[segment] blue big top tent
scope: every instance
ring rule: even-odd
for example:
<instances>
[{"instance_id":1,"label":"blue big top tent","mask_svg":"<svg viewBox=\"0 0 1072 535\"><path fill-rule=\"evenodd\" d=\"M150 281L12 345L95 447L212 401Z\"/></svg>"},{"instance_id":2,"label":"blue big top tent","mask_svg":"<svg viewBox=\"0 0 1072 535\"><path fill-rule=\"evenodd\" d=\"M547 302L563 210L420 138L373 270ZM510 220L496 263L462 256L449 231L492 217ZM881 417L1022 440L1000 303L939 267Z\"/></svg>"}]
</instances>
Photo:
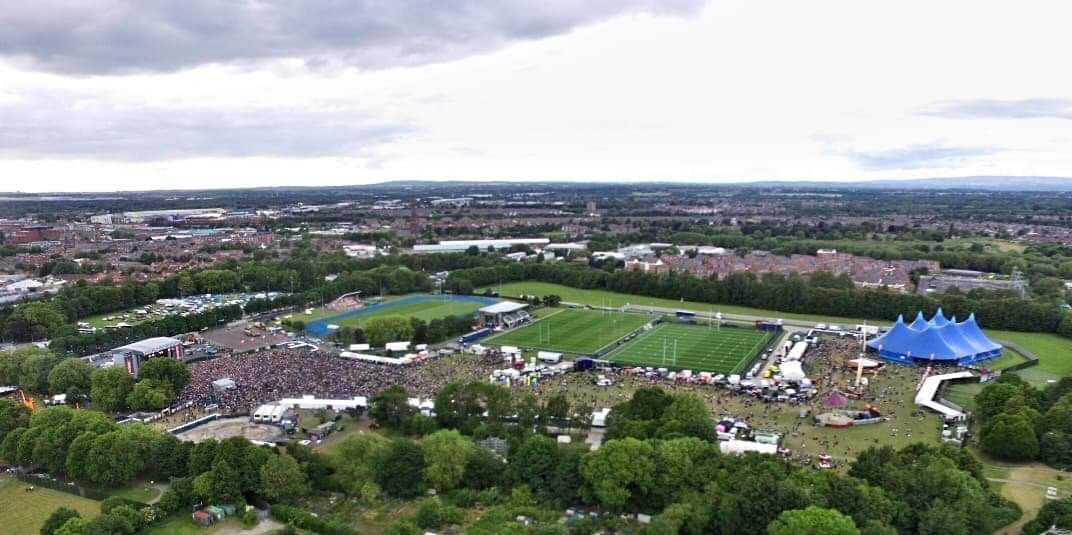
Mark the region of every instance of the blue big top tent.
<instances>
[{"instance_id":1,"label":"blue big top tent","mask_svg":"<svg viewBox=\"0 0 1072 535\"><path fill-rule=\"evenodd\" d=\"M962 322L957 322L955 318L947 319L940 308L928 322L920 311L912 324L906 324L900 315L892 328L883 335L867 343L868 348L879 353L880 357L889 361L906 364L933 362L966 365L998 357L1002 354L1002 346L988 339L978 325L973 314Z\"/></svg>"}]
</instances>

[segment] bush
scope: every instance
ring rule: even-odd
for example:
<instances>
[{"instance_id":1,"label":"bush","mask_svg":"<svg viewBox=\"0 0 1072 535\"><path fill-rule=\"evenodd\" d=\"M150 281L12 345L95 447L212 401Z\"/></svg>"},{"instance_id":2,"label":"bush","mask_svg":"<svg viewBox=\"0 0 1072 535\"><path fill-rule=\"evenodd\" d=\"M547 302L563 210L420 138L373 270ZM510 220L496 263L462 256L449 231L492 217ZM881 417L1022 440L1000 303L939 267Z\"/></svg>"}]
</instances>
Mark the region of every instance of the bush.
<instances>
[{"instance_id":1,"label":"bush","mask_svg":"<svg viewBox=\"0 0 1072 535\"><path fill-rule=\"evenodd\" d=\"M427 416L420 414L415 414L405 421L403 425L404 431L408 434L416 436L424 436L433 433L438 430L438 423L434 417Z\"/></svg>"},{"instance_id":2,"label":"bush","mask_svg":"<svg viewBox=\"0 0 1072 535\"><path fill-rule=\"evenodd\" d=\"M458 489L449 493L445 498L452 504L461 508L470 508L478 502L479 496L477 491L470 489Z\"/></svg>"},{"instance_id":3,"label":"bush","mask_svg":"<svg viewBox=\"0 0 1072 535\"><path fill-rule=\"evenodd\" d=\"M156 505L166 513L170 514L179 510L183 504L178 494L172 489L168 489L161 497Z\"/></svg>"},{"instance_id":4,"label":"bush","mask_svg":"<svg viewBox=\"0 0 1072 535\"><path fill-rule=\"evenodd\" d=\"M107 514L117 507L127 505L126 499L116 496L111 496L102 501L100 508L102 514Z\"/></svg>"},{"instance_id":5,"label":"bush","mask_svg":"<svg viewBox=\"0 0 1072 535\"><path fill-rule=\"evenodd\" d=\"M442 503L438 498L433 498L426 501L419 509L416 515L416 525L425 529L436 529L445 525L461 523L462 518L462 514L459 509L451 505Z\"/></svg>"},{"instance_id":6,"label":"bush","mask_svg":"<svg viewBox=\"0 0 1072 535\"><path fill-rule=\"evenodd\" d=\"M271 516L282 523L291 524L295 527L311 531L323 535L357 535L353 529L340 523L319 518L304 510L294 507L279 504L271 506Z\"/></svg>"},{"instance_id":7,"label":"bush","mask_svg":"<svg viewBox=\"0 0 1072 535\"><path fill-rule=\"evenodd\" d=\"M402 520L390 526L384 531L384 535L421 535L422 531L418 527L408 520Z\"/></svg>"},{"instance_id":8,"label":"bush","mask_svg":"<svg viewBox=\"0 0 1072 535\"><path fill-rule=\"evenodd\" d=\"M245 529L249 529L253 527L257 524L258 520L256 509L250 507L245 510L240 517L241 526Z\"/></svg>"}]
</instances>

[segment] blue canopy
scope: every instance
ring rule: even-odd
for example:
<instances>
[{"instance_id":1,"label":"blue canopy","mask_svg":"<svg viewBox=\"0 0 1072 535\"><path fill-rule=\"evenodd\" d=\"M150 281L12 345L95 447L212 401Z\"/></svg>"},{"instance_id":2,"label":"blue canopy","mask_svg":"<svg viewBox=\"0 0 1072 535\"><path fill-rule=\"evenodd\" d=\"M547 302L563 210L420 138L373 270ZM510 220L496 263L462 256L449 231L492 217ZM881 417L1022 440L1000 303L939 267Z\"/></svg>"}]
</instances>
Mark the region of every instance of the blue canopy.
<instances>
[{"instance_id":1,"label":"blue canopy","mask_svg":"<svg viewBox=\"0 0 1072 535\"><path fill-rule=\"evenodd\" d=\"M972 313L967 320L958 323L955 318L947 319L939 308L930 321L925 320L921 311L911 324L905 324L903 317L899 316L892 328L882 336L868 342L867 346L878 353L881 358L900 363L911 364L917 362L941 362L965 365L1001 356L1003 347L987 338L978 325Z\"/></svg>"}]
</instances>

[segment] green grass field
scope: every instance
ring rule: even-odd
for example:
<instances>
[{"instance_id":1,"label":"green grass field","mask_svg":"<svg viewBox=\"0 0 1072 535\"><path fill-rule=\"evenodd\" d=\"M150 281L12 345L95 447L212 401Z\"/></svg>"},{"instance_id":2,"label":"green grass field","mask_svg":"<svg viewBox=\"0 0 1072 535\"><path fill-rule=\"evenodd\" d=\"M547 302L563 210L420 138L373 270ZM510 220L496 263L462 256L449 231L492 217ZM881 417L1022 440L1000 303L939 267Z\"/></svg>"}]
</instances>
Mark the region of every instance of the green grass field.
<instances>
[{"instance_id":1,"label":"green grass field","mask_svg":"<svg viewBox=\"0 0 1072 535\"><path fill-rule=\"evenodd\" d=\"M584 290L556 284L540 282L515 282L492 287L504 296L557 294L566 302L601 306L619 306L627 304L663 307L699 311L719 311L731 314L749 315L770 318L780 318L850 325L863 322L857 318L834 317L787 313L753 308L680 301L617 293L603 290ZM1034 333L983 329L989 337L1016 343L1040 357L1040 365L1016 372L1029 381L1038 384L1072 374L1072 340L1048 333Z\"/></svg>"},{"instance_id":2,"label":"green grass field","mask_svg":"<svg viewBox=\"0 0 1072 535\"><path fill-rule=\"evenodd\" d=\"M53 511L60 507L67 507L78 511L83 518L90 519L99 515L100 502L62 492L40 487L31 492L25 490L29 485L11 477L3 476L0 480L0 518L2 525L0 532L14 534L36 534Z\"/></svg>"},{"instance_id":3,"label":"green grass field","mask_svg":"<svg viewBox=\"0 0 1072 535\"><path fill-rule=\"evenodd\" d=\"M1016 372L1027 380L1039 384L1058 379L1065 376L1072 375L1072 340L1048 333L1031 333L1008 331L986 330L986 334L995 339L1015 343L1032 352L1039 357L1039 365Z\"/></svg>"},{"instance_id":4,"label":"green grass field","mask_svg":"<svg viewBox=\"0 0 1072 535\"><path fill-rule=\"evenodd\" d=\"M468 315L487 305L477 303L454 301L438 301L431 300L422 302L406 304L393 307L380 312L340 320L337 325L355 327L361 325L374 318L391 316L414 317L427 321L453 316Z\"/></svg>"},{"instance_id":5,"label":"green grass field","mask_svg":"<svg viewBox=\"0 0 1072 535\"><path fill-rule=\"evenodd\" d=\"M650 316L577 309L561 309L530 325L489 338L486 342L493 345L504 345L574 354L591 354L635 330L654 318Z\"/></svg>"},{"instance_id":6,"label":"green grass field","mask_svg":"<svg viewBox=\"0 0 1072 535\"><path fill-rule=\"evenodd\" d=\"M741 372L764 346L769 337L769 333L750 329L729 327L712 329L708 326L690 325L675 323L663 323L651 331L622 346L606 356L607 360L622 364L683 369L729 374Z\"/></svg>"}]
</instances>

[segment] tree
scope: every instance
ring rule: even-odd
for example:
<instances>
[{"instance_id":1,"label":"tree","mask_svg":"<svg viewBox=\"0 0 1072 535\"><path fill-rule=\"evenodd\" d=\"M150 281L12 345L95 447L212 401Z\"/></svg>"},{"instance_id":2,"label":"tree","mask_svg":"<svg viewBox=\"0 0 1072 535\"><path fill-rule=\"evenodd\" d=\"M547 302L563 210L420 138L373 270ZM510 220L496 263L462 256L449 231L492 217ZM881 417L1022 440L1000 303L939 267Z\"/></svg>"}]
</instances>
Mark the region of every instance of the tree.
<instances>
[{"instance_id":1,"label":"tree","mask_svg":"<svg viewBox=\"0 0 1072 535\"><path fill-rule=\"evenodd\" d=\"M133 535L140 528L141 516L134 509L129 506L124 505L115 508L110 512L99 516L87 524L87 533L90 535Z\"/></svg>"},{"instance_id":2,"label":"tree","mask_svg":"<svg viewBox=\"0 0 1072 535\"><path fill-rule=\"evenodd\" d=\"M133 387L133 379L125 369L119 368L107 368L94 371L91 376L91 399L98 409L105 412L116 412L125 408L127 398Z\"/></svg>"},{"instance_id":3,"label":"tree","mask_svg":"<svg viewBox=\"0 0 1072 535\"><path fill-rule=\"evenodd\" d=\"M20 403L5 399L0 399L0 442L2 442L7 434L11 431L18 428L24 428L30 426L30 412L28 408Z\"/></svg>"},{"instance_id":4,"label":"tree","mask_svg":"<svg viewBox=\"0 0 1072 535\"><path fill-rule=\"evenodd\" d=\"M371 399L368 414L377 424L399 430L405 421L416 413L416 409L408 404L409 395L406 389L399 385L394 385L382 391Z\"/></svg>"},{"instance_id":5,"label":"tree","mask_svg":"<svg viewBox=\"0 0 1072 535\"><path fill-rule=\"evenodd\" d=\"M135 384L127 397L126 404L132 410L157 411L167 407L174 398L174 394L169 383L153 380L143 380Z\"/></svg>"},{"instance_id":6,"label":"tree","mask_svg":"<svg viewBox=\"0 0 1072 535\"><path fill-rule=\"evenodd\" d=\"M662 424L657 430L655 435L660 438L671 438L681 436L690 436L713 441L715 423L711 417L710 412L705 403L697 397L690 395L675 395L671 404L664 412L662 419Z\"/></svg>"},{"instance_id":7,"label":"tree","mask_svg":"<svg viewBox=\"0 0 1072 535\"><path fill-rule=\"evenodd\" d=\"M389 495L400 498L411 498L420 494L424 468L424 458L420 447L408 439L395 439L376 467L376 478L381 488Z\"/></svg>"},{"instance_id":8,"label":"tree","mask_svg":"<svg viewBox=\"0 0 1072 535\"><path fill-rule=\"evenodd\" d=\"M69 398L73 394L77 394L72 397L84 397L91 389L91 375L94 368L90 365L77 358L68 358L53 367L48 376L49 392L53 394L68 394Z\"/></svg>"},{"instance_id":9,"label":"tree","mask_svg":"<svg viewBox=\"0 0 1072 535\"><path fill-rule=\"evenodd\" d=\"M363 327L365 335L370 345L377 347L384 346L387 342L402 341L409 341L413 335L413 330L410 322L407 318L399 316L390 316L370 319Z\"/></svg>"},{"instance_id":10,"label":"tree","mask_svg":"<svg viewBox=\"0 0 1072 535\"><path fill-rule=\"evenodd\" d=\"M309 492L309 486L306 475L296 460L291 455L282 454L271 457L260 469L261 488L264 496L273 501L290 502L305 495Z\"/></svg>"},{"instance_id":11,"label":"tree","mask_svg":"<svg viewBox=\"0 0 1072 535\"><path fill-rule=\"evenodd\" d=\"M69 519L76 518L81 518L79 513L72 509L64 507L59 507L48 518L40 530L40 535L54 535Z\"/></svg>"},{"instance_id":12,"label":"tree","mask_svg":"<svg viewBox=\"0 0 1072 535\"><path fill-rule=\"evenodd\" d=\"M100 509L102 514L106 514L110 512L114 509L127 504L126 500L119 496L110 496L101 501Z\"/></svg>"},{"instance_id":13,"label":"tree","mask_svg":"<svg viewBox=\"0 0 1072 535\"><path fill-rule=\"evenodd\" d=\"M1048 501L1039 512L1036 518L1024 526L1022 532L1026 535L1037 535L1045 533L1054 525L1058 528L1067 530L1072 529L1072 498L1066 498L1059 500Z\"/></svg>"},{"instance_id":14,"label":"tree","mask_svg":"<svg viewBox=\"0 0 1072 535\"><path fill-rule=\"evenodd\" d=\"M815 506L810 506L805 509L784 511L773 521L768 526L767 531L769 535L859 535L860 533L852 519L834 510L820 508Z\"/></svg>"},{"instance_id":15,"label":"tree","mask_svg":"<svg viewBox=\"0 0 1072 535\"><path fill-rule=\"evenodd\" d=\"M506 468L502 460L489 450L478 446L469 458L466 464L463 477L463 482L466 487L481 490L497 486L501 483Z\"/></svg>"},{"instance_id":16,"label":"tree","mask_svg":"<svg viewBox=\"0 0 1072 535\"><path fill-rule=\"evenodd\" d=\"M442 430L434 433L425 438L422 444L425 462L424 478L432 487L441 492L452 490L460 484L464 475L467 462L474 452L474 446L472 442L455 430Z\"/></svg>"},{"instance_id":17,"label":"tree","mask_svg":"<svg viewBox=\"0 0 1072 535\"><path fill-rule=\"evenodd\" d=\"M561 426L570 417L570 403L567 397L562 393L557 393L549 398L546 403L544 411L546 415L554 421L557 425Z\"/></svg>"},{"instance_id":18,"label":"tree","mask_svg":"<svg viewBox=\"0 0 1072 535\"><path fill-rule=\"evenodd\" d=\"M140 380L153 380L163 382L169 384L172 392L179 393L190 382L191 374L187 366L179 360L168 358L153 358L142 364L139 370L139 376Z\"/></svg>"},{"instance_id":19,"label":"tree","mask_svg":"<svg viewBox=\"0 0 1072 535\"><path fill-rule=\"evenodd\" d=\"M986 452L1002 459L1011 460L1026 460L1035 459L1039 453L1039 443L1034 428L1029 420L1023 415L1016 413L1001 413L983 428L980 439L981 447Z\"/></svg>"},{"instance_id":20,"label":"tree","mask_svg":"<svg viewBox=\"0 0 1072 535\"><path fill-rule=\"evenodd\" d=\"M180 293L180 296L189 296L195 294L197 290L193 278L188 275L182 275L178 281L178 289Z\"/></svg>"},{"instance_id":21,"label":"tree","mask_svg":"<svg viewBox=\"0 0 1072 535\"><path fill-rule=\"evenodd\" d=\"M650 444L633 438L608 441L598 450L587 455L580 466L580 472L586 484L586 494L611 510L622 510L631 499L636 500L642 498L655 484L656 466L654 460L654 450Z\"/></svg>"},{"instance_id":22,"label":"tree","mask_svg":"<svg viewBox=\"0 0 1072 535\"><path fill-rule=\"evenodd\" d=\"M415 519L418 527L428 530L441 528L442 526L460 523L462 519L461 511L453 505L445 504L436 497L435 497L424 502L418 510Z\"/></svg>"},{"instance_id":23,"label":"tree","mask_svg":"<svg viewBox=\"0 0 1072 535\"><path fill-rule=\"evenodd\" d=\"M370 492L373 499L379 490L376 481L377 468L381 459L385 458L391 446L391 441L379 433L361 433L346 437L336 448L330 458L335 471L334 479L340 488L352 496L362 496ZM375 488L367 487L371 483Z\"/></svg>"},{"instance_id":24,"label":"tree","mask_svg":"<svg viewBox=\"0 0 1072 535\"><path fill-rule=\"evenodd\" d=\"M34 352L24 357L21 361L19 367L18 385L24 390L37 393L47 393L49 390L49 374L54 367L60 360L49 352Z\"/></svg>"},{"instance_id":25,"label":"tree","mask_svg":"<svg viewBox=\"0 0 1072 535\"><path fill-rule=\"evenodd\" d=\"M1057 331L1057 334L1067 338L1072 338L1072 314L1066 313L1059 324Z\"/></svg>"},{"instance_id":26,"label":"tree","mask_svg":"<svg viewBox=\"0 0 1072 535\"><path fill-rule=\"evenodd\" d=\"M211 495L214 502L219 503L235 503L242 498L241 475L232 465L225 460L221 460L216 462L211 472Z\"/></svg>"},{"instance_id":27,"label":"tree","mask_svg":"<svg viewBox=\"0 0 1072 535\"><path fill-rule=\"evenodd\" d=\"M53 532L53 535L86 535L88 532L88 523L80 517L74 517L67 520L63 525Z\"/></svg>"},{"instance_id":28,"label":"tree","mask_svg":"<svg viewBox=\"0 0 1072 535\"><path fill-rule=\"evenodd\" d=\"M969 527L965 511L942 500L937 500L931 508L921 513L918 528L919 535L968 535L972 532Z\"/></svg>"}]
</instances>

